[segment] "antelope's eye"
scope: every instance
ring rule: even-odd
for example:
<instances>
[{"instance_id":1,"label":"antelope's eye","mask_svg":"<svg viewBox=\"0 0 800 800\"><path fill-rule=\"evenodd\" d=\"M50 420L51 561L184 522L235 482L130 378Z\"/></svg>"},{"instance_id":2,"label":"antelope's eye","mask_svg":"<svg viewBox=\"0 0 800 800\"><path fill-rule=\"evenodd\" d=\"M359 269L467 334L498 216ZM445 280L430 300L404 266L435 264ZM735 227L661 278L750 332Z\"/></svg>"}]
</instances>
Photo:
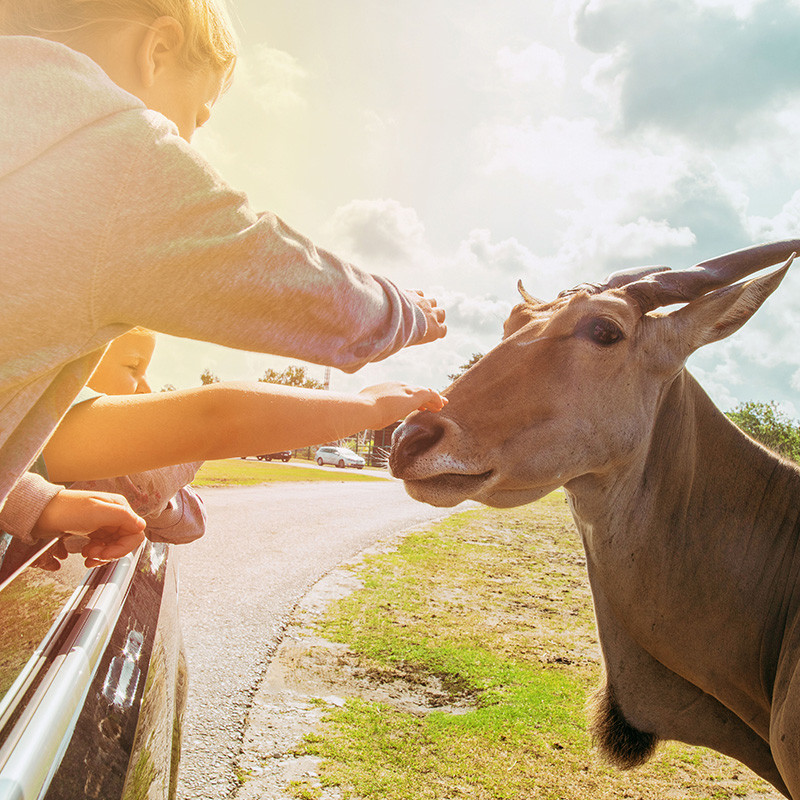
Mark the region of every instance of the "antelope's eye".
<instances>
[{"instance_id":1,"label":"antelope's eye","mask_svg":"<svg viewBox=\"0 0 800 800\"><path fill-rule=\"evenodd\" d=\"M591 318L586 324L583 331L586 336L593 342L599 345L606 346L610 346L620 341L623 337L623 333L619 326L608 318Z\"/></svg>"}]
</instances>

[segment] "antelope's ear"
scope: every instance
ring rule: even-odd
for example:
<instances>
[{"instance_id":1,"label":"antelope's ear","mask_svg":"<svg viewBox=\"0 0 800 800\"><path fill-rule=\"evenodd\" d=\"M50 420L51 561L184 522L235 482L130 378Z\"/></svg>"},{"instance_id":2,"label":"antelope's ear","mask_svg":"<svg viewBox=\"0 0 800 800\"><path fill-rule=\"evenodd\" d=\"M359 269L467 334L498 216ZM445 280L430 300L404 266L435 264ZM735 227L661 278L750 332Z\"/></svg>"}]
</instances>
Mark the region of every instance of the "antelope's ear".
<instances>
[{"instance_id":1,"label":"antelope's ear","mask_svg":"<svg viewBox=\"0 0 800 800\"><path fill-rule=\"evenodd\" d=\"M766 275L708 293L669 315L669 319L675 324L685 356L704 345L723 339L737 331L755 312L772 292L778 287L792 262L794 254L785 265L773 272Z\"/></svg>"}]
</instances>

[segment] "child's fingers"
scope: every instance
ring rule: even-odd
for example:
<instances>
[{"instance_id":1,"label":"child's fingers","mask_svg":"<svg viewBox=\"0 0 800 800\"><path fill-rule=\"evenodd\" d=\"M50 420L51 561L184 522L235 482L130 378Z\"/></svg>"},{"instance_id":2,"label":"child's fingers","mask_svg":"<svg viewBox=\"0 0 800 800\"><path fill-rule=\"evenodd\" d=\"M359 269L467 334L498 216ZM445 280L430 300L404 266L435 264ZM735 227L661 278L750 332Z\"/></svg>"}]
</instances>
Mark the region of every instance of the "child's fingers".
<instances>
[{"instance_id":1,"label":"child's fingers","mask_svg":"<svg viewBox=\"0 0 800 800\"><path fill-rule=\"evenodd\" d=\"M438 396L427 404L426 405L427 409L436 412L441 411L448 402L447 397Z\"/></svg>"},{"instance_id":2,"label":"child's fingers","mask_svg":"<svg viewBox=\"0 0 800 800\"><path fill-rule=\"evenodd\" d=\"M94 528L94 532L87 534L93 538L97 530L103 529L108 530L117 530L119 534L127 535L142 533L146 525L145 521L130 508L125 498L109 494L106 498L98 499L93 505L93 516L87 520L87 528Z\"/></svg>"},{"instance_id":3,"label":"child's fingers","mask_svg":"<svg viewBox=\"0 0 800 800\"><path fill-rule=\"evenodd\" d=\"M448 401L447 398L430 389L426 392L432 396L421 405L419 406L419 410L426 410L434 412L441 411Z\"/></svg>"},{"instance_id":4,"label":"child's fingers","mask_svg":"<svg viewBox=\"0 0 800 800\"><path fill-rule=\"evenodd\" d=\"M144 539L144 534L140 531L127 533L119 529L114 530L102 529L90 534L88 543L82 548L81 552L88 566L91 559L101 562L119 559L136 549Z\"/></svg>"}]
</instances>

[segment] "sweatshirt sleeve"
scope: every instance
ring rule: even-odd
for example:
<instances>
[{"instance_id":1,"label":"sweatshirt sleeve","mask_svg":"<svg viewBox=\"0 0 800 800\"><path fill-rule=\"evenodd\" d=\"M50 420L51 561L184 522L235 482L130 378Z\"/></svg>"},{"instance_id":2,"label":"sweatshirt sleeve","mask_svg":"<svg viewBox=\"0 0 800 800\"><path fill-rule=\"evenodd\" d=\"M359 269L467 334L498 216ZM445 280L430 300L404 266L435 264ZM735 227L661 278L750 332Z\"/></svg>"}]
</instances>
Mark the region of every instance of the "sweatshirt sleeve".
<instances>
[{"instance_id":1,"label":"sweatshirt sleeve","mask_svg":"<svg viewBox=\"0 0 800 800\"><path fill-rule=\"evenodd\" d=\"M44 509L63 487L48 483L45 479L34 473L29 472L22 475L0 506L0 529L29 544L33 543L31 532Z\"/></svg>"},{"instance_id":2,"label":"sweatshirt sleeve","mask_svg":"<svg viewBox=\"0 0 800 800\"><path fill-rule=\"evenodd\" d=\"M201 498L190 486L181 489L170 501L166 508L156 517L147 519L148 524L145 533L148 539L154 542L163 542L173 544L186 544L199 538L204 534L206 525L206 514L204 504Z\"/></svg>"},{"instance_id":3,"label":"sweatshirt sleeve","mask_svg":"<svg viewBox=\"0 0 800 800\"><path fill-rule=\"evenodd\" d=\"M232 190L189 145L173 133L160 116L146 111L139 117L151 121L127 170L119 180L120 192L105 239L105 253L96 261L95 308L105 311L101 324L123 323L144 325L169 334L212 341L235 348L267 352L354 371L370 361L383 359L405 346L418 342L425 334L426 318L411 295L385 278L369 274L319 248L271 213L255 214L242 193Z\"/></svg>"}]
</instances>

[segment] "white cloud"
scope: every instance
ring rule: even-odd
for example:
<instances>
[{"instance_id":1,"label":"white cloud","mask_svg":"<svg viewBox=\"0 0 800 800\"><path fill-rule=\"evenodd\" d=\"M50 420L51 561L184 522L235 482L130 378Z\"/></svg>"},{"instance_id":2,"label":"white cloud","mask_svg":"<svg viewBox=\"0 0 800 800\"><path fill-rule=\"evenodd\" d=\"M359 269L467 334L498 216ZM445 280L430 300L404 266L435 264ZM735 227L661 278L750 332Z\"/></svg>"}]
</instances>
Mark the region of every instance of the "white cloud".
<instances>
[{"instance_id":1,"label":"white cloud","mask_svg":"<svg viewBox=\"0 0 800 800\"><path fill-rule=\"evenodd\" d=\"M778 214L771 218L753 216L747 221L754 240L761 241L767 241L775 239L796 238L800 231L800 190L797 190L783 206Z\"/></svg>"},{"instance_id":2,"label":"white cloud","mask_svg":"<svg viewBox=\"0 0 800 800\"><path fill-rule=\"evenodd\" d=\"M601 133L597 120L587 118L572 120L553 116L536 126L529 119L518 125L499 124L485 134L488 150L487 173L510 171L528 175L558 198L562 221L548 273L559 269L568 279L589 280L601 278L606 268L615 269L690 250L708 231L703 228L701 215L684 213L685 206L700 196L709 204L702 212L711 217L716 229L723 224L713 215L716 208L725 209L727 234L741 236L740 208L744 204L733 186L726 185L709 160L696 157L682 145L665 146L657 150L640 142L624 144Z\"/></svg>"},{"instance_id":3,"label":"white cloud","mask_svg":"<svg viewBox=\"0 0 800 800\"><path fill-rule=\"evenodd\" d=\"M425 228L414 209L402 206L397 200L384 198L369 200L354 200L336 210L326 225L326 233L337 252L344 254L358 263L393 264L400 268L404 263L418 261L425 248Z\"/></svg>"},{"instance_id":4,"label":"white cloud","mask_svg":"<svg viewBox=\"0 0 800 800\"><path fill-rule=\"evenodd\" d=\"M284 51L260 44L243 53L237 64L236 77L231 91L244 91L251 95L262 109L271 114L282 114L292 111L306 109L307 101L302 92L302 87L307 77L307 71L294 56Z\"/></svg>"},{"instance_id":5,"label":"white cloud","mask_svg":"<svg viewBox=\"0 0 800 800\"><path fill-rule=\"evenodd\" d=\"M720 9L725 9L730 11L739 19L744 20L751 14L756 6L764 0L695 0L696 4L701 8Z\"/></svg>"},{"instance_id":6,"label":"white cloud","mask_svg":"<svg viewBox=\"0 0 800 800\"><path fill-rule=\"evenodd\" d=\"M598 264L603 265L648 263L654 253L668 249L688 249L697 242L694 233L687 227L673 228L664 220L653 220L641 216L632 221L622 223L612 222L593 224L583 214L576 218L571 233L567 233L566 240L559 252L560 259L569 264Z\"/></svg>"},{"instance_id":7,"label":"white cloud","mask_svg":"<svg viewBox=\"0 0 800 800\"><path fill-rule=\"evenodd\" d=\"M442 305L446 308L449 328L454 328L463 336L465 335L484 351L488 348L488 343L494 344L500 337L503 324L511 309L512 304L506 300L502 300L490 295L478 295L456 291L444 291L439 294Z\"/></svg>"},{"instance_id":8,"label":"white cloud","mask_svg":"<svg viewBox=\"0 0 800 800\"><path fill-rule=\"evenodd\" d=\"M684 0L585 0L574 12L571 23L575 41L601 56L591 75L591 84L616 111L620 131L653 128L675 134L702 145L725 146L760 135L764 120L778 112L788 99L800 92L800 54L795 44L800 33L800 8L789 0L770 0L758 3Z\"/></svg>"},{"instance_id":9,"label":"white cloud","mask_svg":"<svg viewBox=\"0 0 800 800\"><path fill-rule=\"evenodd\" d=\"M530 250L513 237L497 243L491 242L491 232L486 229L476 229L469 233L467 239L461 243L456 259L460 265L468 266L474 269L479 269L495 275L511 277L517 277L528 270L535 260Z\"/></svg>"},{"instance_id":10,"label":"white cloud","mask_svg":"<svg viewBox=\"0 0 800 800\"><path fill-rule=\"evenodd\" d=\"M562 87L565 81L566 73L564 57L555 50L540 43L534 42L521 51L515 51L506 45L497 53L497 63L505 79L516 84L538 84L542 82L557 87Z\"/></svg>"},{"instance_id":11,"label":"white cloud","mask_svg":"<svg viewBox=\"0 0 800 800\"><path fill-rule=\"evenodd\" d=\"M664 147L658 151L642 143L622 143L604 133L597 119L587 117L571 119L560 116L551 116L537 124L528 118L516 124L498 123L484 127L483 138L488 153L485 169L488 174L510 169L533 177L542 184L550 184L570 191L574 197L603 196L606 203L614 203L621 194L625 197L638 194L649 195L660 192L675 182L676 178L686 170L687 152L678 146Z\"/></svg>"}]
</instances>

